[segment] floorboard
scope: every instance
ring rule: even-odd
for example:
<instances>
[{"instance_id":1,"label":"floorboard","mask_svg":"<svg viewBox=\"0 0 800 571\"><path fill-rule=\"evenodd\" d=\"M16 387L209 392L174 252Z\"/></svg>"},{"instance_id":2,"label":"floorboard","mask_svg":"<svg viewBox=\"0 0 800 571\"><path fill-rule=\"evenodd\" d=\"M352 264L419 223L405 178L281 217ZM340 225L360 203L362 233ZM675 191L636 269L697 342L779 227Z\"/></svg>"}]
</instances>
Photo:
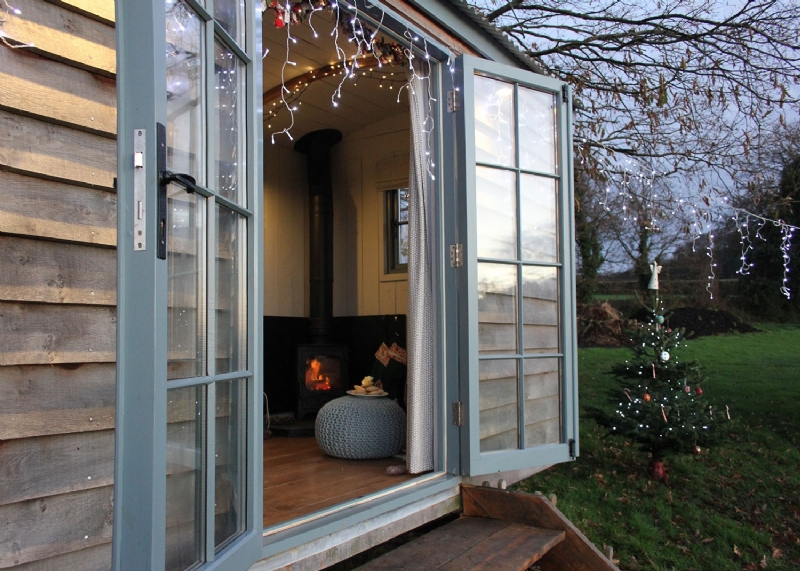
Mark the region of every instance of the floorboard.
<instances>
[{"instance_id":1,"label":"floorboard","mask_svg":"<svg viewBox=\"0 0 800 571\"><path fill-rule=\"evenodd\" d=\"M403 459L393 458L374 460L345 460L327 456L319 448L314 437L286 438L274 436L264 442L264 526L269 527L398 485L412 478L408 475L398 476L386 476L385 467L404 463Z\"/></svg>"}]
</instances>

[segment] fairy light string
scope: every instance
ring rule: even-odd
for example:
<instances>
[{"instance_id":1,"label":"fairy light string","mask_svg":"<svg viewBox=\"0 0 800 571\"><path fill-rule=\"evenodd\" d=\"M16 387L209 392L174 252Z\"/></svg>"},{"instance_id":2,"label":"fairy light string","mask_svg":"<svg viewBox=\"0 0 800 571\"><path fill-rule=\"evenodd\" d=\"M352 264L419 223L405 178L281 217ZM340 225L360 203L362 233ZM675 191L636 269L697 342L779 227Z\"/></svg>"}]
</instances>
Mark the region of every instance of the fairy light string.
<instances>
[{"instance_id":1,"label":"fairy light string","mask_svg":"<svg viewBox=\"0 0 800 571\"><path fill-rule=\"evenodd\" d=\"M715 238L713 232L708 232L707 252L707 256L709 259L709 271L708 282L706 288L706 290L710 297L710 300L714 298L712 290L712 285L716 276L715 270L716 264L714 260L714 249L715 245L714 238Z\"/></svg>"},{"instance_id":2,"label":"fairy light string","mask_svg":"<svg viewBox=\"0 0 800 571\"><path fill-rule=\"evenodd\" d=\"M789 277L791 263L790 252L793 236L798 227L780 219L774 219L731 204L727 197L717 197L710 193L697 198L688 195L658 194L655 185L658 178L666 178L667 173L648 167L639 159L628 157L621 163L613 163L608 152L601 160L598 172L606 181L598 203L606 213L612 213L618 208L620 220L627 223L643 223L648 230L658 231L665 214L676 218L680 215L688 216L693 252L697 252L697 240L707 235L706 255L709 259L709 272L706 290L713 300L712 285L716 278L714 254L715 240L711 224L715 219L732 221L740 238L740 267L736 273L747 276L754 265L748 261L754 249L754 240L768 242L761 232L767 224L779 228L781 236L779 247L783 266L783 278L780 284L780 293L790 299ZM589 149L596 147L603 148L602 144L584 138L576 142L581 166L585 165ZM640 187L642 191L635 191L634 186ZM647 217L644 221L640 220L643 214Z\"/></svg>"},{"instance_id":3,"label":"fairy light string","mask_svg":"<svg viewBox=\"0 0 800 571\"><path fill-rule=\"evenodd\" d=\"M18 8L10 4L7 0L0 0L0 7L5 13L5 17L0 13L0 43L12 49L30 48L35 47L35 43L22 43L12 38L3 30L3 26L7 20L13 16L22 16L22 11Z\"/></svg>"}]
</instances>

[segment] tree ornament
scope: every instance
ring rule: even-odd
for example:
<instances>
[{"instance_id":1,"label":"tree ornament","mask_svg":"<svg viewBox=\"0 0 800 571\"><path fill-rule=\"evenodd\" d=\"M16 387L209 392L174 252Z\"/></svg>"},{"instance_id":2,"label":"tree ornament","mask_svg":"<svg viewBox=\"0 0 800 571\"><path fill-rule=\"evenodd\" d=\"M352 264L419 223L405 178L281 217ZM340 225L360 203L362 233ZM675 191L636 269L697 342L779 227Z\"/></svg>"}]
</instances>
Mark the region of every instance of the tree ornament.
<instances>
[{"instance_id":1,"label":"tree ornament","mask_svg":"<svg viewBox=\"0 0 800 571\"><path fill-rule=\"evenodd\" d=\"M652 398L650 394L649 393L645 393L643 396L644 403L645 402L651 402Z\"/></svg>"},{"instance_id":2,"label":"tree ornament","mask_svg":"<svg viewBox=\"0 0 800 571\"><path fill-rule=\"evenodd\" d=\"M697 386L695 389L695 394L698 396L702 396L704 391L703 390L700 386Z\"/></svg>"},{"instance_id":3,"label":"tree ornament","mask_svg":"<svg viewBox=\"0 0 800 571\"><path fill-rule=\"evenodd\" d=\"M658 324L662 324L664 323L664 319L663 315L658 315L656 318L656 320Z\"/></svg>"},{"instance_id":4,"label":"tree ornament","mask_svg":"<svg viewBox=\"0 0 800 571\"><path fill-rule=\"evenodd\" d=\"M669 352L665 351L662 351L660 355L660 357L661 361L665 362L669 361L670 357L670 356Z\"/></svg>"},{"instance_id":5,"label":"tree ornament","mask_svg":"<svg viewBox=\"0 0 800 571\"><path fill-rule=\"evenodd\" d=\"M700 455L702 454L702 450L699 446L695 445L692 450L692 454L695 455Z\"/></svg>"},{"instance_id":6,"label":"tree ornament","mask_svg":"<svg viewBox=\"0 0 800 571\"><path fill-rule=\"evenodd\" d=\"M284 27L284 22L283 18L281 14L276 15L275 23L275 27L280 29Z\"/></svg>"},{"instance_id":7,"label":"tree ornament","mask_svg":"<svg viewBox=\"0 0 800 571\"><path fill-rule=\"evenodd\" d=\"M651 275L650 280L647 287L648 290L658 290L659 288L658 274L661 272L662 267L658 265L657 261L655 261L649 265L651 271Z\"/></svg>"},{"instance_id":8,"label":"tree ornament","mask_svg":"<svg viewBox=\"0 0 800 571\"><path fill-rule=\"evenodd\" d=\"M684 385L684 389L683 387L684 392L688 394L689 393L691 392L691 387L688 385Z\"/></svg>"}]
</instances>

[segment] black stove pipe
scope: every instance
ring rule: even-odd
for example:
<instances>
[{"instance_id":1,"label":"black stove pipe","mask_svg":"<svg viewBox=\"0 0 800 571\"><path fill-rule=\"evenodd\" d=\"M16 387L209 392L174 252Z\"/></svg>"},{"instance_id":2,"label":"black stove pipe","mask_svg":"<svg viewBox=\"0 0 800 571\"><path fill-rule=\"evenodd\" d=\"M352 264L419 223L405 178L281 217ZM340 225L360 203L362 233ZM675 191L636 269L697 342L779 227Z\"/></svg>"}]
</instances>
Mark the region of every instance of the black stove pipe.
<instances>
[{"instance_id":1,"label":"black stove pipe","mask_svg":"<svg viewBox=\"0 0 800 571\"><path fill-rule=\"evenodd\" d=\"M310 318L309 331L312 343L319 344L331 343L332 327L333 282L333 205L331 175L331 147L341 141L342 135L338 130L325 129L308 133L295 143L294 150L307 155L307 171L309 198L310 253L309 257L310 297Z\"/></svg>"}]
</instances>

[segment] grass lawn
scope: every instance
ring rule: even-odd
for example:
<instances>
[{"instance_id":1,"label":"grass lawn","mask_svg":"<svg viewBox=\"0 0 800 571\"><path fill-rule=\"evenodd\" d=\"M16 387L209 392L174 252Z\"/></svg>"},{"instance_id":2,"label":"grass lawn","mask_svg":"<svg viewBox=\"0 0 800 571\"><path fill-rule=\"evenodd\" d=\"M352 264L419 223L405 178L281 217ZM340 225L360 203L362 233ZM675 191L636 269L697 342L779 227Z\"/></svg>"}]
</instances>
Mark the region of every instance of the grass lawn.
<instances>
[{"instance_id":1,"label":"grass lawn","mask_svg":"<svg viewBox=\"0 0 800 571\"><path fill-rule=\"evenodd\" d=\"M670 456L666 461L670 485L651 481L647 472L647 456L618 437L610 437L588 415L581 414L580 456L576 462L556 466L517 485L520 490L558 494L558 506L599 548L612 545L621 570L698 571L747 570L800 570L800 355L800 325L758 325L764 332L707 337L694 340L676 356L682 359L699 358L709 379L703 384L706 396L723 414L727 403L735 422L731 426L731 438L699 456ZM606 392L619 386L606 372L613 363L624 361L630 353L625 349L580 349L579 354L581 407L608 406Z\"/></svg>"}]
</instances>

